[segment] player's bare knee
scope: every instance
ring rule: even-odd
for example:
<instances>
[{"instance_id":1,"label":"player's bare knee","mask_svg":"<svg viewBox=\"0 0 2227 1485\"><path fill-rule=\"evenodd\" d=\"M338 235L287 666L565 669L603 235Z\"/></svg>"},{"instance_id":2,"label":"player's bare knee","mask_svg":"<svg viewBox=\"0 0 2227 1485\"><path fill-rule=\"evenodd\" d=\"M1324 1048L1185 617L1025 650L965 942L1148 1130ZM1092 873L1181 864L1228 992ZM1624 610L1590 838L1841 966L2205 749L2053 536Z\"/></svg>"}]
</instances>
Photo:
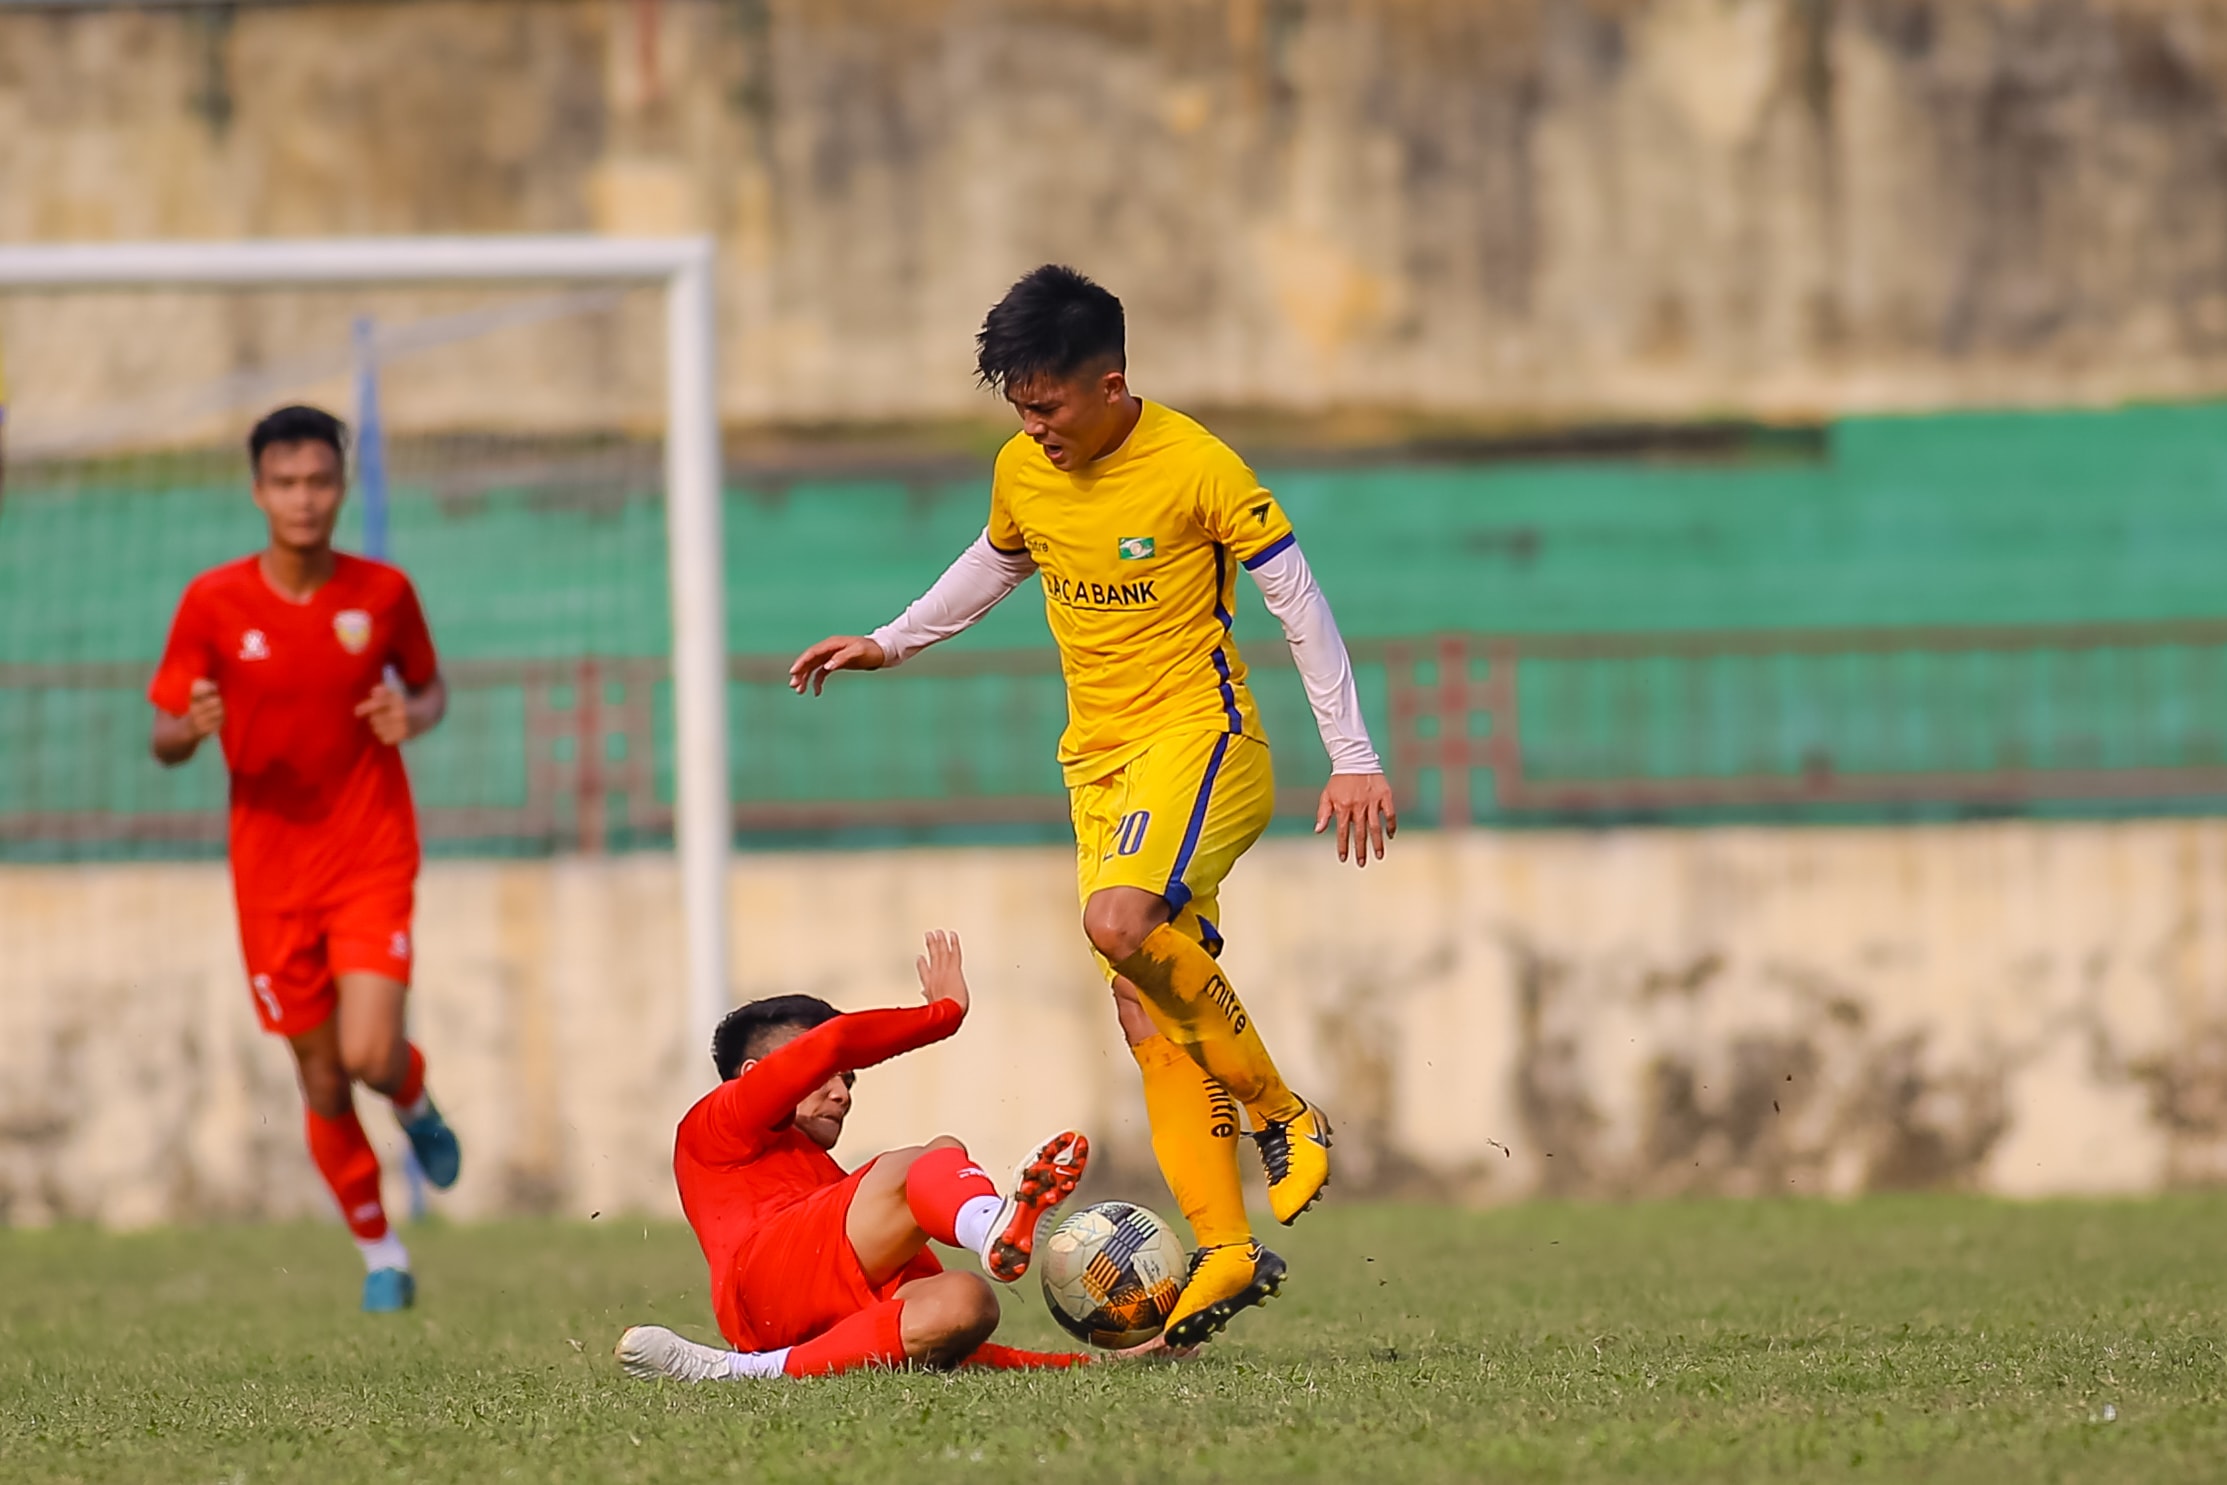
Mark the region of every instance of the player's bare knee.
<instances>
[{"instance_id":1,"label":"player's bare knee","mask_svg":"<svg viewBox=\"0 0 2227 1485\"><path fill-rule=\"evenodd\" d=\"M964 1143L955 1136L938 1135L921 1148L921 1153L950 1149L964 1149Z\"/></svg>"},{"instance_id":2,"label":"player's bare knee","mask_svg":"<svg viewBox=\"0 0 2227 1485\"><path fill-rule=\"evenodd\" d=\"M1110 961L1118 963L1134 954L1153 930L1166 920L1161 901L1147 893L1109 890L1094 894L1085 905L1083 915L1084 933L1093 946Z\"/></svg>"},{"instance_id":3,"label":"player's bare knee","mask_svg":"<svg viewBox=\"0 0 2227 1485\"><path fill-rule=\"evenodd\" d=\"M953 1271L919 1283L906 1295L903 1321L908 1351L918 1359L937 1364L956 1364L994 1333L1001 1314L995 1291L980 1275Z\"/></svg>"},{"instance_id":4,"label":"player's bare knee","mask_svg":"<svg viewBox=\"0 0 2227 1485\"><path fill-rule=\"evenodd\" d=\"M407 1066L406 1043L397 1035L369 1035L345 1041L340 1049L345 1078L383 1091L399 1081Z\"/></svg>"},{"instance_id":5,"label":"player's bare knee","mask_svg":"<svg viewBox=\"0 0 2227 1485\"><path fill-rule=\"evenodd\" d=\"M995 1289L987 1280L976 1274L963 1274L963 1278L967 1280L959 1306L960 1335L971 1345L978 1345L994 1332L1003 1314Z\"/></svg>"},{"instance_id":6,"label":"player's bare knee","mask_svg":"<svg viewBox=\"0 0 2227 1485\"><path fill-rule=\"evenodd\" d=\"M993 1323L1000 1312L995 1293L989 1283L979 1275L961 1271L947 1271L911 1287L905 1297L907 1318L918 1317L923 1330L945 1335L961 1333L987 1320Z\"/></svg>"}]
</instances>

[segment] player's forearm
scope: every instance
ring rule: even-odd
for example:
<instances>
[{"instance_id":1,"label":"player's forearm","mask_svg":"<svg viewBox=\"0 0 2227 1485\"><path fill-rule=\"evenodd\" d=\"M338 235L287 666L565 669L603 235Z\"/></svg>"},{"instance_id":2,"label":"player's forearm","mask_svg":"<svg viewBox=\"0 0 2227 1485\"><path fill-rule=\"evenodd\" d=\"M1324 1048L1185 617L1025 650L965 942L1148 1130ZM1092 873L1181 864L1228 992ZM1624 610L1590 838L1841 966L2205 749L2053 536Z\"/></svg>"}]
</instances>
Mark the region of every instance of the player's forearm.
<instances>
[{"instance_id":1,"label":"player's forearm","mask_svg":"<svg viewBox=\"0 0 2227 1485\"><path fill-rule=\"evenodd\" d=\"M151 751L156 760L165 766L178 766L188 761L196 754L202 738L188 717L180 717L158 712L151 733Z\"/></svg>"},{"instance_id":2,"label":"player's forearm","mask_svg":"<svg viewBox=\"0 0 2227 1485\"><path fill-rule=\"evenodd\" d=\"M410 736L415 737L423 734L439 724L445 716L448 694L444 678L437 674L422 688L409 694L405 703L405 712L408 719Z\"/></svg>"},{"instance_id":3,"label":"player's forearm","mask_svg":"<svg viewBox=\"0 0 2227 1485\"><path fill-rule=\"evenodd\" d=\"M951 1036L959 1028L965 1013L954 1000L939 1000L912 1007L877 1009L846 1014L829 1024L837 1032L839 1069L850 1070L868 1067Z\"/></svg>"},{"instance_id":4,"label":"player's forearm","mask_svg":"<svg viewBox=\"0 0 2227 1485\"><path fill-rule=\"evenodd\" d=\"M1281 623L1335 774L1382 773L1382 765L1370 741L1349 656L1329 605L1295 543L1251 569L1269 610Z\"/></svg>"},{"instance_id":5,"label":"player's forearm","mask_svg":"<svg viewBox=\"0 0 2227 1485\"><path fill-rule=\"evenodd\" d=\"M868 636L883 650L885 665L895 666L929 646L964 632L1016 589L1035 568L1027 553L1004 553L990 544L986 531L950 565L933 586L900 615Z\"/></svg>"}]
</instances>

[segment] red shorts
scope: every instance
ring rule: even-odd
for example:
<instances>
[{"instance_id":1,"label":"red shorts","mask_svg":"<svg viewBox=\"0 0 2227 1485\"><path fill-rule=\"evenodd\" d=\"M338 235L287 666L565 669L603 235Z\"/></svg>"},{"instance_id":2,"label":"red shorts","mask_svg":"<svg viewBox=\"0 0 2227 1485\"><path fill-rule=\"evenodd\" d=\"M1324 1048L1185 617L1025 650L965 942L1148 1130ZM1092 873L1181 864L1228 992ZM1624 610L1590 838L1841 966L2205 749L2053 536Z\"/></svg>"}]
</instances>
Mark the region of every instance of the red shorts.
<instances>
[{"instance_id":1,"label":"red shorts","mask_svg":"<svg viewBox=\"0 0 2227 1485\"><path fill-rule=\"evenodd\" d=\"M259 1020L267 1032L290 1037L315 1029L331 1018L337 1002L336 976L348 973L371 973L408 984L411 976L414 884L366 886L320 909L263 914L241 908L239 922L243 953Z\"/></svg>"},{"instance_id":2,"label":"red shorts","mask_svg":"<svg viewBox=\"0 0 2227 1485\"><path fill-rule=\"evenodd\" d=\"M872 1161L840 1182L815 1192L760 1225L735 1256L728 1277L742 1334L727 1337L739 1349L764 1350L797 1344L821 1334L842 1320L893 1296L903 1284L944 1271L941 1264L925 1247L903 1269L877 1285L868 1279L846 1233L847 1212L859 1182L872 1166Z\"/></svg>"}]
</instances>

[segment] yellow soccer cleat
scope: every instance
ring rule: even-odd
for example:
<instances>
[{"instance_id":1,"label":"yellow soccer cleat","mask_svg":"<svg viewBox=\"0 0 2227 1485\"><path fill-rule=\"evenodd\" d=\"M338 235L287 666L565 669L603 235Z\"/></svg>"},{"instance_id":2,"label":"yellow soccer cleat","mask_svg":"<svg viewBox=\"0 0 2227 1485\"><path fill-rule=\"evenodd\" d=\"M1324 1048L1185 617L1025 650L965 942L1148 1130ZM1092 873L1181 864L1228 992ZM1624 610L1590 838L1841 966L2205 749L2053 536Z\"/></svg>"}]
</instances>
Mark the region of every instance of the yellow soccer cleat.
<instances>
[{"instance_id":1,"label":"yellow soccer cleat","mask_svg":"<svg viewBox=\"0 0 2227 1485\"><path fill-rule=\"evenodd\" d=\"M1164 1343L1173 1351L1195 1347L1221 1331L1240 1310L1267 1302L1279 1292L1287 1269L1283 1258L1251 1241L1199 1249L1192 1257L1187 1281L1163 1330Z\"/></svg>"},{"instance_id":2,"label":"yellow soccer cleat","mask_svg":"<svg viewBox=\"0 0 2227 1485\"><path fill-rule=\"evenodd\" d=\"M1318 1200L1329 1182L1332 1133L1329 1122L1320 1110L1310 1105L1289 1122L1270 1122L1253 1134L1267 1177L1272 1214L1280 1224L1289 1225Z\"/></svg>"}]
</instances>

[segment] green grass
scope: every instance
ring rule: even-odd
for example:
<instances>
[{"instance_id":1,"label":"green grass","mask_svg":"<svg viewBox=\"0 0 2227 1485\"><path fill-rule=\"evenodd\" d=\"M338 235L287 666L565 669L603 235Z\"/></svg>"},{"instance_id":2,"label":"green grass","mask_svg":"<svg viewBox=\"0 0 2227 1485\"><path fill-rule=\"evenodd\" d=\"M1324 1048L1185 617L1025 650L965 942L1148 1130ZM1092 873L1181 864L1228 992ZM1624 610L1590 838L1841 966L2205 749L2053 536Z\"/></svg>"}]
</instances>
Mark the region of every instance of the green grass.
<instances>
[{"instance_id":1,"label":"green grass","mask_svg":"<svg viewBox=\"0 0 2227 1485\"><path fill-rule=\"evenodd\" d=\"M2186 1197L2151 1203L2017 1206L1954 1198L1530 1208L1483 1213L1334 1205L1283 1238L1294 1274L1286 1295L1191 1364L1043 1376L910 1374L691 1389L628 1383L608 1358L623 1325L651 1319L710 1337L700 1262L686 1231L636 1222L435 1227L413 1234L425 1299L407 1318L355 1314L356 1261L334 1228L214 1228L116 1237L75 1230L0 1234L0 1478L9 1481L945 1480L1641 1480L2214 1480L2227 1473L2227 1296L2220 1270L2227 1197ZM1027 1285L1011 1297L1004 1339L1052 1345L1056 1335Z\"/></svg>"}]
</instances>

